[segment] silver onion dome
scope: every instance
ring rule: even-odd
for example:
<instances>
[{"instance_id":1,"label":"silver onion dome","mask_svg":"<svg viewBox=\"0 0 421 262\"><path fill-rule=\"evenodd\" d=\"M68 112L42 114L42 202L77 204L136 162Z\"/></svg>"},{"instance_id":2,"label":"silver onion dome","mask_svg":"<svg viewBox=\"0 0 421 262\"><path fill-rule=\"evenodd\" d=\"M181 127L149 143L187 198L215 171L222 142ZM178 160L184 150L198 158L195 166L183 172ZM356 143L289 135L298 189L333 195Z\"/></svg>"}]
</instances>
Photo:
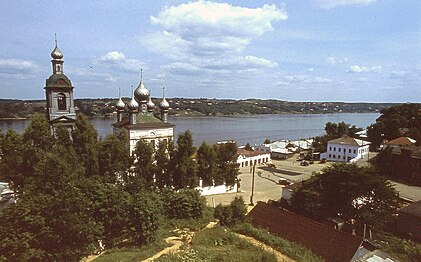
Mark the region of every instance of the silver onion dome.
<instances>
[{"instance_id":1,"label":"silver onion dome","mask_svg":"<svg viewBox=\"0 0 421 262\"><path fill-rule=\"evenodd\" d=\"M159 104L160 109L163 110L168 110L170 106L166 99L164 97L161 102Z\"/></svg>"},{"instance_id":2,"label":"silver onion dome","mask_svg":"<svg viewBox=\"0 0 421 262\"><path fill-rule=\"evenodd\" d=\"M151 92L147 89L145 87L142 80L141 81L136 89L135 88L134 95L137 101L147 102L146 101L148 100L150 93Z\"/></svg>"},{"instance_id":3,"label":"silver onion dome","mask_svg":"<svg viewBox=\"0 0 421 262\"><path fill-rule=\"evenodd\" d=\"M129 110L133 111L138 109L139 105L136 101L133 96L132 96L131 100L127 103L127 106Z\"/></svg>"},{"instance_id":4,"label":"silver onion dome","mask_svg":"<svg viewBox=\"0 0 421 262\"><path fill-rule=\"evenodd\" d=\"M156 106L153 102L151 98L152 97L149 97L149 101L147 103L147 109L149 112L153 112L156 107Z\"/></svg>"},{"instance_id":5,"label":"silver onion dome","mask_svg":"<svg viewBox=\"0 0 421 262\"><path fill-rule=\"evenodd\" d=\"M57 44L54 49L51 53L51 57L54 59L61 59L63 58L63 54L62 53L57 46Z\"/></svg>"},{"instance_id":6,"label":"silver onion dome","mask_svg":"<svg viewBox=\"0 0 421 262\"><path fill-rule=\"evenodd\" d=\"M116 108L119 110L124 110L125 106L125 103L122 101L121 96L116 104Z\"/></svg>"}]
</instances>

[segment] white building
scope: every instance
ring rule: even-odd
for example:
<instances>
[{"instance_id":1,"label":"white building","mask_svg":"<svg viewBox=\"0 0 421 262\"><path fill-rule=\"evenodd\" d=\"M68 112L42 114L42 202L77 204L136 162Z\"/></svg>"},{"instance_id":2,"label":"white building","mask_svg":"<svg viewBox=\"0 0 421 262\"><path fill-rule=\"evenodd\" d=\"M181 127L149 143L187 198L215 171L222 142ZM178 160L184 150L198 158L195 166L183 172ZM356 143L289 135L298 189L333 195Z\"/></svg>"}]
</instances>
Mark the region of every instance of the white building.
<instances>
[{"instance_id":1,"label":"white building","mask_svg":"<svg viewBox=\"0 0 421 262\"><path fill-rule=\"evenodd\" d=\"M321 154L321 159L325 159L329 161L342 162L354 162L360 159L364 158L364 156L368 154L370 142L365 141L347 136L343 136L343 137L335 139L328 141L327 146L327 152Z\"/></svg>"},{"instance_id":2,"label":"white building","mask_svg":"<svg viewBox=\"0 0 421 262\"><path fill-rule=\"evenodd\" d=\"M271 154L268 152L261 151L259 150L249 151L242 148L238 148L237 153L238 154L237 163L242 167L252 166L254 164L260 164L267 163L271 161Z\"/></svg>"}]
</instances>

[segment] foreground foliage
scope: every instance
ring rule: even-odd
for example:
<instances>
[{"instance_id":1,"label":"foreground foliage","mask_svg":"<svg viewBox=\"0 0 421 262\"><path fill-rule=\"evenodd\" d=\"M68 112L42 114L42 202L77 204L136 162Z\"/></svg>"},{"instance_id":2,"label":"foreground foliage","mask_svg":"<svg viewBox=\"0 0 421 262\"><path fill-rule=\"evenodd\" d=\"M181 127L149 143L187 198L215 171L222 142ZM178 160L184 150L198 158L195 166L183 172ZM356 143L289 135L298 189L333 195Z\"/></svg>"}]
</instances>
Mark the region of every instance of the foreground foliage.
<instances>
[{"instance_id":1,"label":"foreground foliage","mask_svg":"<svg viewBox=\"0 0 421 262\"><path fill-rule=\"evenodd\" d=\"M136 246L140 246L155 242L164 218L174 217L201 220L204 216L204 201L196 191L187 189L177 192L168 191L164 194L151 185L154 170L151 151L146 150L148 145L137 147L136 156L151 156L144 161L137 161L133 172L126 172L133 164L133 160L125 151L125 137L111 135L103 141L98 141L96 131L83 115L78 115L75 128L70 135L69 130L59 127L55 138L51 135L50 128L45 116L39 114L32 117L31 122L24 134L20 135L12 131L0 135L0 180L9 182L11 187L16 193L17 203L6 208L0 215L0 261L76 261L98 250L100 241L108 248L116 247L124 241ZM179 210L175 216L174 212L174 207ZM172 206L163 205L164 201Z\"/></svg>"},{"instance_id":2,"label":"foreground foliage","mask_svg":"<svg viewBox=\"0 0 421 262\"><path fill-rule=\"evenodd\" d=\"M216 219L218 219L221 224L221 225L231 227L235 226L237 224L245 222L247 210L243 199L240 195L240 197L235 197L233 201L227 206L222 206L224 205L220 204L216 206L214 215Z\"/></svg>"}]
</instances>

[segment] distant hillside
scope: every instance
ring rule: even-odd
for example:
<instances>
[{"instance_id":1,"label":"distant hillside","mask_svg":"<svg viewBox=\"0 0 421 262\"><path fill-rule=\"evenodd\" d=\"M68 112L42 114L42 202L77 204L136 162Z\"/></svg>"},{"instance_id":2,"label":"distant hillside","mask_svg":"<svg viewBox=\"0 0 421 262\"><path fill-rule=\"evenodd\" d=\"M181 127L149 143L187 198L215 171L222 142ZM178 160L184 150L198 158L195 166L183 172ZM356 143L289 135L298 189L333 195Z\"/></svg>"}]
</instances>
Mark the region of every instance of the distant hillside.
<instances>
[{"instance_id":1,"label":"distant hillside","mask_svg":"<svg viewBox=\"0 0 421 262\"><path fill-rule=\"evenodd\" d=\"M397 105L394 103L356 103L334 102L292 102L276 100L249 99L243 100L219 99L210 99L202 98L198 99L186 98L167 98L171 108L170 114L176 116L196 116L205 115L210 116L233 115L268 114L309 114L332 113L361 113L378 112L382 109ZM27 117L31 114L37 112L45 112L45 100L22 100L0 99L0 118L6 118ZM96 117L103 117L110 116L114 111L114 104L117 99L103 98L101 99L76 99L75 104L81 112L89 116ZM159 104L160 98L153 99L155 104ZM122 98L125 102L129 102L129 98Z\"/></svg>"}]
</instances>

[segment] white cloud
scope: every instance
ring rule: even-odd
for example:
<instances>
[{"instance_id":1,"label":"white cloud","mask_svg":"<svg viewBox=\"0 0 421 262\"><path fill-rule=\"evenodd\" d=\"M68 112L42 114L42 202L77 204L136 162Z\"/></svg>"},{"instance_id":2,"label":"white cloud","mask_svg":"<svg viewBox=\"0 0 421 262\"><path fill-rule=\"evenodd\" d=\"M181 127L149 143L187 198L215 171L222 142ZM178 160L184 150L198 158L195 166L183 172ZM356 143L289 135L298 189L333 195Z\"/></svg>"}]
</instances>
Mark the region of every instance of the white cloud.
<instances>
[{"instance_id":1,"label":"white cloud","mask_svg":"<svg viewBox=\"0 0 421 262\"><path fill-rule=\"evenodd\" d=\"M342 64L348 62L348 58L338 59L334 57L327 57L325 61L330 64Z\"/></svg>"},{"instance_id":2,"label":"white cloud","mask_svg":"<svg viewBox=\"0 0 421 262\"><path fill-rule=\"evenodd\" d=\"M109 52L103 56L101 58L102 61L121 61L125 59L125 55L121 52L117 51L113 51Z\"/></svg>"},{"instance_id":3,"label":"white cloud","mask_svg":"<svg viewBox=\"0 0 421 262\"><path fill-rule=\"evenodd\" d=\"M130 59L126 58L125 54L121 52L117 51L110 51L101 57L97 62L102 65L104 65L111 68L126 71L132 73L134 72L139 73L141 68L145 69L145 64L139 60L135 59Z\"/></svg>"},{"instance_id":4,"label":"white cloud","mask_svg":"<svg viewBox=\"0 0 421 262\"><path fill-rule=\"evenodd\" d=\"M0 59L0 76L6 78L10 78L23 79L32 78L36 72L40 71L40 66L35 63L31 61L16 59Z\"/></svg>"},{"instance_id":5,"label":"white cloud","mask_svg":"<svg viewBox=\"0 0 421 262\"><path fill-rule=\"evenodd\" d=\"M382 69L382 67L380 66L374 66L370 68L369 67L354 65L352 66L350 66L348 70L345 71L348 73L361 73L370 72L377 73L381 73Z\"/></svg>"},{"instance_id":6,"label":"white cloud","mask_svg":"<svg viewBox=\"0 0 421 262\"><path fill-rule=\"evenodd\" d=\"M246 47L250 44L252 40L273 29L273 23L278 21L287 19L287 14L283 8L279 8L274 5L267 5L257 8L247 8L224 3L219 3L208 1L197 1L164 8L158 15L151 17L151 23L162 28L162 31L152 33L139 40L151 50L164 55L178 62L162 67L173 72L197 72L202 69L214 73L229 74L235 72L255 71L260 69L277 67L277 63L264 58L242 54Z\"/></svg>"},{"instance_id":7,"label":"white cloud","mask_svg":"<svg viewBox=\"0 0 421 262\"><path fill-rule=\"evenodd\" d=\"M305 86L313 84L320 84L331 83L334 81L330 79L325 77L321 77L319 76L315 77L308 75L285 75L282 80L278 82L278 84L285 85L300 85Z\"/></svg>"},{"instance_id":8,"label":"white cloud","mask_svg":"<svg viewBox=\"0 0 421 262\"><path fill-rule=\"evenodd\" d=\"M316 0L317 3L321 8L328 9L334 8L340 6L362 5L367 5L375 2L378 0Z\"/></svg>"},{"instance_id":9,"label":"white cloud","mask_svg":"<svg viewBox=\"0 0 421 262\"><path fill-rule=\"evenodd\" d=\"M308 68L306 72L313 72L314 70L314 68Z\"/></svg>"}]
</instances>

